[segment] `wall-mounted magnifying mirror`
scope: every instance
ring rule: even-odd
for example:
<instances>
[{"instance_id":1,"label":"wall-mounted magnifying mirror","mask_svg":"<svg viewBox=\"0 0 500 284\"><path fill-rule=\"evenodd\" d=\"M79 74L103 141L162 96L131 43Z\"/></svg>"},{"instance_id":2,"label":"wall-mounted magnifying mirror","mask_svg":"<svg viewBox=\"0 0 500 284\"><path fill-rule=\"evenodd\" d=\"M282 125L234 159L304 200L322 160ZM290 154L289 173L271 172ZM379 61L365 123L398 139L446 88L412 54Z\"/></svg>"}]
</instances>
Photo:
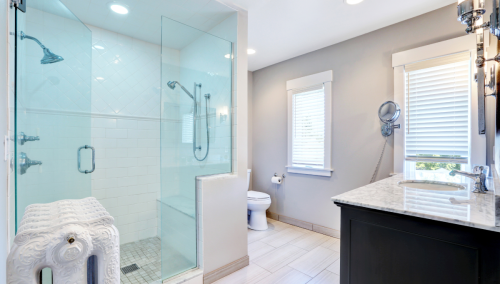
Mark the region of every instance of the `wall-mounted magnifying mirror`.
<instances>
[{"instance_id":1,"label":"wall-mounted magnifying mirror","mask_svg":"<svg viewBox=\"0 0 500 284\"><path fill-rule=\"evenodd\" d=\"M387 137L392 135L394 127L400 129L400 124L394 125L394 123L399 117L401 112L400 108L398 104L392 101L387 101L381 105L378 112L379 118L384 124L381 129L383 137Z\"/></svg>"}]
</instances>

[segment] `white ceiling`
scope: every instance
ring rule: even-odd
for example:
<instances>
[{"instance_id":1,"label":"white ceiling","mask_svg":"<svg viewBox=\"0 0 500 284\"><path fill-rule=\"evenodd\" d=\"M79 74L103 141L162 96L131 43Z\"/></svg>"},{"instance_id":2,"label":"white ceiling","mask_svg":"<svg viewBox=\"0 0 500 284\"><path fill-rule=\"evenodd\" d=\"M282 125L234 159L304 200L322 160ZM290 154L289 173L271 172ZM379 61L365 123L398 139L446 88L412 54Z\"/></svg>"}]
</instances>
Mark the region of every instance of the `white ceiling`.
<instances>
[{"instance_id":1,"label":"white ceiling","mask_svg":"<svg viewBox=\"0 0 500 284\"><path fill-rule=\"evenodd\" d=\"M231 15L235 11L215 0L98 0L61 0L82 22L98 27L156 44L161 45L161 30L162 26L161 19L163 16L190 26L203 31L208 31ZM176 39L182 38L184 41L168 44L172 48L181 48L193 40L193 38L200 34L188 29L179 32L184 33L184 37L175 37ZM124 5L129 8L129 14L123 15L112 12L109 7L111 3L116 3Z\"/></svg>"},{"instance_id":2,"label":"white ceiling","mask_svg":"<svg viewBox=\"0 0 500 284\"><path fill-rule=\"evenodd\" d=\"M346 5L343 0L146 0L60 0L83 21L83 22L153 43L161 44L161 15L205 31L208 31L229 16L234 11L218 2L229 3L243 8L249 11L249 47L255 49L257 53L249 57L249 70L254 71L288 59L344 41L448 5L456 2L456 0L367 0L357 5ZM129 6L130 14L120 15L110 11L109 6L110 2L117 2Z\"/></svg>"},{"instance_id":3,"label":"white ceiling","mask_svg":"<svg viewBox=\"0 0 500 284\"><path fill-rule=\"evenodd\" d=\"M367 0L357 5L346 5L343 0L230 0L238 3L249 10L249 47L255 49L257 53L249 57L249 70L254 71L291 58L329 46L405 20L457 2L456 0Z\"/></svg>"}]
</instances>

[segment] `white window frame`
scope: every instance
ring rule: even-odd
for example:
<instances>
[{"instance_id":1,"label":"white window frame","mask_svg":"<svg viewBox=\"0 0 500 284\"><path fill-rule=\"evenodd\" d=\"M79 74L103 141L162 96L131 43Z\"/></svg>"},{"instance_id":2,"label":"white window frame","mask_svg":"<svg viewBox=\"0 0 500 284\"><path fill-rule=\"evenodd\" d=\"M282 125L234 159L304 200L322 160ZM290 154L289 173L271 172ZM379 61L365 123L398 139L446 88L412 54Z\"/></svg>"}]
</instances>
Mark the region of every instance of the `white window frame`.
<instances>
[{"instance_id":1,"label":"white window frame","mask_svg":"<svg viewBox=\"0 0 500 284\"><path fill-rule=\"evenodd\" d=\"M394 133L394 173L403 173L405 169L405 140L406 126L405 119L406 115L405 100L405 73L404 66L412 63L463 52L469 51L472 59L476 58L477 53L476 48L476 37L474 33L470 35L464 36L441 42L417 48L398 53L392 54L392 65L394 69L394 101L400 106L401 110L400 118L398 119L401 129L396 129ZM471 119L469 132L470 134L469 150L470 156L469 161L469 165L477 164L486 165L486 135L479 135L478 130L478 103L477 84L474 79L475 69L474 60L471 60L471 98L470 115ZM486 70L490 70L488 66Z\"/></svg>"},{"instance_id":2,"label":"white window frame","mask_svg":"<svg viewBox=\"0 0 500 284\"><path fill-rule=\"evenodd\" d=\"M332 92L333 70L327 71L287 81L286 88L287 88L288 108L288 160L287 171L290 173L306 174L310 175L325 176L331 176L334 170L332 167L332 121ZM293 90L311 87L320 84L324 84L325 102L325 120L324 167L323 169L312 169L300 167L293 167L292 157L293 116L292 112Z\"/></svg>"}]
</instances>

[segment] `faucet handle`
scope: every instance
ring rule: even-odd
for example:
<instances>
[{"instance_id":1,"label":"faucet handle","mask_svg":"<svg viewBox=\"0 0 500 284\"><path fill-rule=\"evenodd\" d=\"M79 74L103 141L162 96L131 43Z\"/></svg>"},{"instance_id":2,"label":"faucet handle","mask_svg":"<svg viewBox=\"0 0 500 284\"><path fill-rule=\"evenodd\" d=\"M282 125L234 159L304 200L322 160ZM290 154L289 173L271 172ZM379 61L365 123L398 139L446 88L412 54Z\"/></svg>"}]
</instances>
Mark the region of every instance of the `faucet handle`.
<instances>
[{"instance_id":1,"label":"faucet handle","mask_svg":"<svg viewBox=\"0 0 500 284\"><path fill-rule=\"evenodd\" d=\"M478 166L474 166L473 171L476 175L477 174L475 190L474 192L485 193L489 190L487 188L486 185L486 178L487 173L486 174L485 171L486 168L486 172L488 171L488 167L487 167L479 165Z\"/></svg>"},{"instance_id":2,"label":"faucet handle","mask_svg":"<svg viewBox=\"0 0 500 284\"><path fill-rule=\"evenodd\" d=\"M483 174L484 167L482 166L475 166L473 169L473 173L476 174Z\"/></svg>"}]
</instances>

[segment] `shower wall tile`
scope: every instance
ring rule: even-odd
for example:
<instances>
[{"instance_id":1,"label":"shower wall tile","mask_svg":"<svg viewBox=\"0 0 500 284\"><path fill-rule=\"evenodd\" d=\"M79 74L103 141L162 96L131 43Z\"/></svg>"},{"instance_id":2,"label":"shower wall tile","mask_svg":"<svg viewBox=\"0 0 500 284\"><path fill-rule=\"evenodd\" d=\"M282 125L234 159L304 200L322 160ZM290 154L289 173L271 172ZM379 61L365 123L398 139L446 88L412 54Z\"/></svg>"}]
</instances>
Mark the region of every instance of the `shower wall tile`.
<instances>
[{"instance_id":1,"label":"shower wall tile","mask_svg":"<svg viewBox=\"0 0 500 284\"><path fill-rule=\"evenodd\" d=\"M88 25L92 32L93 45L92 52L92 111L95 113L115 115L127 115L159 118L160 114L160 55L161 46L142 41L93 26Z\"/></svg>"},{"instance_id":2,"label":"shower wall tile","mask_svg":"<svg viewBox=\"0 0 500 284\"><path fill-rule=\"evenodd\" d=\"M88 26L92 31L92 117L92 142L96 150L96 170L93 174L92 193L114 217L121 236L121 243L133 242L157 235L158 222L156 201L160 194L160 52L160 46L149 43L92 26ZM173 50L164 49L174 59L179 53Z\"/></svg>"}]
</instances>

